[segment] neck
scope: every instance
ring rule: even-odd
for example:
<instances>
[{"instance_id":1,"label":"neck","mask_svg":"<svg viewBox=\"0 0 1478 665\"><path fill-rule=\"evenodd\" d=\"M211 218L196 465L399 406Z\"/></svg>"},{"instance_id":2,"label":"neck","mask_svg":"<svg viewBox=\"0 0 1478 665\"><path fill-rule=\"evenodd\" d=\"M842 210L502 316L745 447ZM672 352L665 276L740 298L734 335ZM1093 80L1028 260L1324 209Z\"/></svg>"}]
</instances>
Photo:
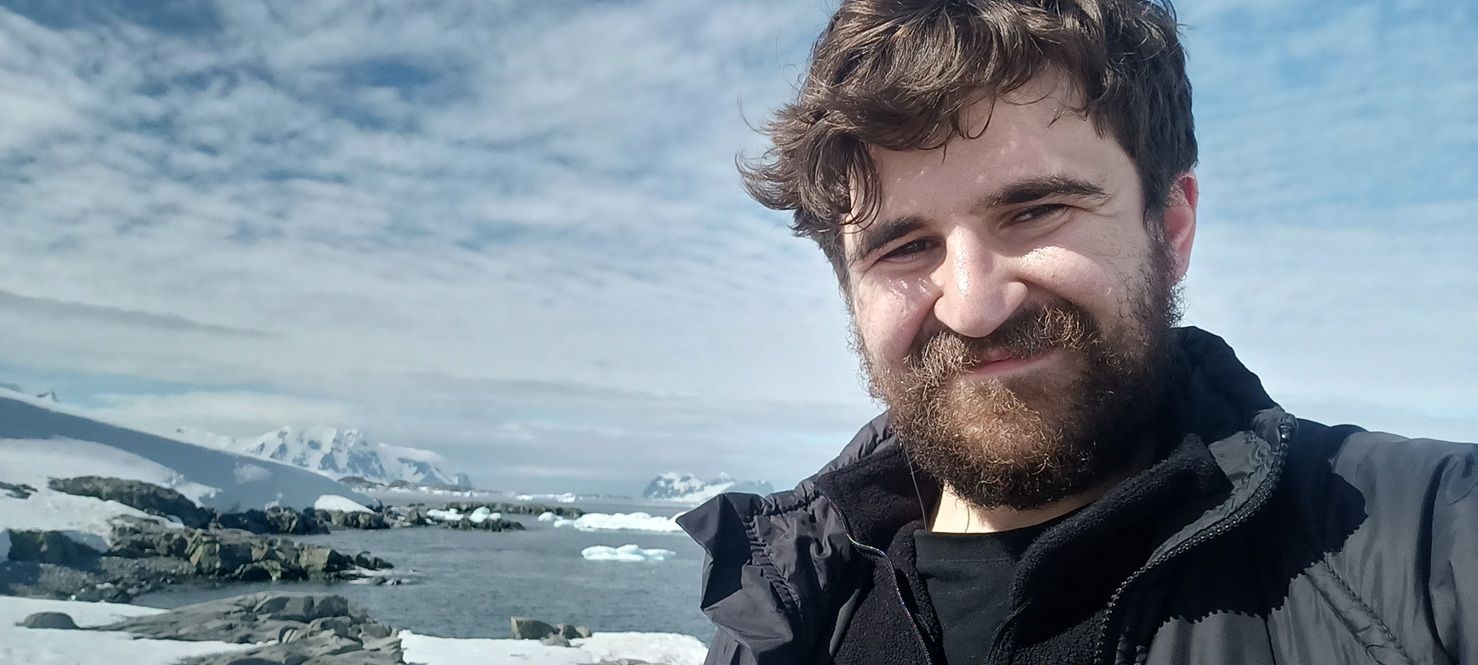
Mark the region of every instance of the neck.
<instances>
[{"instance_id":1,"label":"neck","mask_svg":"<svg viewBox=\"0 0 1478 665\"><path fill-rule=\"evenodd\" d=\"M1130 476L1148 467L1149 459L1145 459L1120 472L1110 476L1086 490L1036 508L1022 510L1003 507L981 507L972 505L958 495L949 487L944 487L937 507L930 521L929 531L940 533L988 533L1008 531L1037 525L1060 517L1092 503Z\"/></svg>"}]
</instances>

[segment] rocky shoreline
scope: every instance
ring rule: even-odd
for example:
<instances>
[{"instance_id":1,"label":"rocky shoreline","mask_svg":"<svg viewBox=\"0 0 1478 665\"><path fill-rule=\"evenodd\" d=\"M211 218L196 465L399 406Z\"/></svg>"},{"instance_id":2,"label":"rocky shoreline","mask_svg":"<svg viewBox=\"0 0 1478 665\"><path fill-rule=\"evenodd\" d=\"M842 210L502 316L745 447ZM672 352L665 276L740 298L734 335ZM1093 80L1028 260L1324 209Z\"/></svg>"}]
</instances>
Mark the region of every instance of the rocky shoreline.
<instances>
[{"instance_id":1,"label":"rocky shoreline","mask_svg":"<svg viewBox=\"0 0 1478 665\"><path fill-rule=\"evenodd\" d=\"M167 585L185 582L216 584L237 582L370 579L398 583L403 579L386 574L394 565L368 552L345 552L329 547L295 542L286 536L325 534L334 529L376 529L430 527L492 531L520 531L524 525L503 515L537 515L549 512L561 517L578 517L582 512L572 507L531 504L452 502L439 509L422 504L356 510L296 509L282 506L236 511L219 511L199 506L177 491L141 481L93 476L50 479L49 490L121 503L159 519L118 518L112 522L111 538L83 542L67 531L9 530L9 557L0 561L0 594L79 600L124 602ZM32 486L7 484L1 489L14 498L27 499L37 491Z\"/></svg>"},{"instance_id":2,"label":"rocky shoreline","mask_svg":"<svg viewBox=\"0 0 1478 665\"><path fill-rule=\"evenodd\" d=\"M405 652L398 628L377 621L341 596L321 593L292 593L260 592L194 604L98 626L80 627L70 614L52 611L30 614L17 625L30 629L125 632L144 639L219 642L253 647L185 659L180 665L406 665ZM593 636L589 627L551 623L524 617L510 617L510 632L512 639L535 640L547 646L572 647L575 641ZM642 665L642 661L624 659L615 661L601 661L596 665Z\"/></svg>"}]
</instances>

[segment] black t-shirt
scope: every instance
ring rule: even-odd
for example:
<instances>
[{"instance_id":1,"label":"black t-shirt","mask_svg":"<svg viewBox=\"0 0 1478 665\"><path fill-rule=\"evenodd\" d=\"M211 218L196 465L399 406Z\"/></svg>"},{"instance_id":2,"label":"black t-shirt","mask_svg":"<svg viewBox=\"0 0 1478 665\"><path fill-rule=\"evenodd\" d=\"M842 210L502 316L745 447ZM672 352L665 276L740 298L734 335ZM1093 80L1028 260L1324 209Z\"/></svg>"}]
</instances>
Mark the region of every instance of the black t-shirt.
<instances>
[{"instance_id":1,"label":"black t-shirt","mask_svg":"<svg viewBox=\"0 0 1478 665\"><path fill-rule=\"evenodd\" d=\"M945 654L948 665L984 665L997 634L1008 614L1009 590L1022 555L1041 534L1062 520L1066 516L1041 524L1003 532L972 534L935 533L920 531L915 534L916 566L942 628Z\"/></svg>"}]
</instances>

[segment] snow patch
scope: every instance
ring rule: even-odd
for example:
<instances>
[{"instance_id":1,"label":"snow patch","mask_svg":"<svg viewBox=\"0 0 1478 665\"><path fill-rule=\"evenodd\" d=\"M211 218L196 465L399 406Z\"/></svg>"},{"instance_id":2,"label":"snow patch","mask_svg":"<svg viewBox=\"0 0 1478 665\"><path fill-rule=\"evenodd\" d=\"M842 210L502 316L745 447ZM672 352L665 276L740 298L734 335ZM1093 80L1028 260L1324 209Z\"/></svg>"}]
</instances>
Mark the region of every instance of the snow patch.
<instances>
[{"instance_id":1,"label":"snow patch","mask_svg":"<svg viewBox=\"0 0 1478 665\"><path fill-rule=\"evenodd\" d=\"M610 530L641 531L663 533L673 533L682 531L673 517L654 516L644 512L607 514L603 513L587 513L575 519L560 518L556 517L552 522L555 527L571 527L583 531L606 531Z\"/></svg>"},{"instance_id":2,"label":"snow patch","mask_svg":"<svg viewBox=\"0 0 1478 665\"><path fill-rule=\"evenodd\" d=\"M188 658L251 649L255 645L239 645L222 642L137 639L125 632L31 629L15 625L29 615L38 612L62 612L68 614L82 627L104 625L130 617L157 614L165 610L130 605L9 597L0 596L0 662L33 665L94 665L99 662L153 664L173 663Z\"/></svg>"},{"instance_id":3,"label":"snow patch","mask_svg":"<svg viewBox=\"0 0 1478 665\"><path fill-rule=\"evenodd\" d=\"M675 556L676 552L665 549L644 549L634 544L627 544L617 547L598 545L582 549L581 554L584 559L594 561L639 562L659 562Z\"/></svg>"},{"instance_id":4,"label":"snow patch","mask_svg":"<svg viewBox=\"0 0 1478 665\"><path fill-rule=\"evenodd\" d=\"M323 495L316 500L313 507L319 510L334 510L344 512L362 512L366 513L375 512L368 508L346 497L338 495Z\"/></svg>"},{"instance_id":5,"label":"snow patch","mask_svg":"<svg viewBox=\"0 0 1478 665\"><path fill-rule=\"evenodd\" d=\"M706 648L702 642L692 636L668 633L597 633L589 638L571 640L572 647L547 646L532 640L439 638L403 631L399 634L407 661L429 665L463 665L467 663L523 663L527 665L581 665L626 659L660 665L698 665L704 662Z\"/></svg>"},{"instance_id":6,"label":"snow patch","mask_svg":"<svg viewBox=\"0 0 1478 665\"><path fill-rule=\"evenodd\" d=\"M9 531L60 531L72 540L105 552L111 543L112 523L115 518L126 516L172 526L178 526L173 523L114 501L103 501L95 498L76 496L54 491L42 485L27 499L17 499L0 493L0 532L4 532L4 554L0 556L1 561L9 557ZM4 457L0 454L0 468L4 467Z\"/></svg>"},{"instance_id":7,"label":"snow patch","mask_svg":"<svg viewBox=\"0 0 1478 665\"><path fill-rule=\"evenodd\" d=\"M271 477L271 472L259 465L246 463L237 466L234 472L234 477L239 484L244 484L268 481Z\"/></svg>"},{"instance_id":8,"label":"snow patch","mask_svg":"<svg viewBox=\"0 0 1478 665\"><path fill-rule=\"evenodd\" d=\"M467 517L469 521L476 524L480 524L489 520L497 520L502 518L502 514L494 511L484 506L485 507L479 507Z\"/></svg>"}]
</instances>

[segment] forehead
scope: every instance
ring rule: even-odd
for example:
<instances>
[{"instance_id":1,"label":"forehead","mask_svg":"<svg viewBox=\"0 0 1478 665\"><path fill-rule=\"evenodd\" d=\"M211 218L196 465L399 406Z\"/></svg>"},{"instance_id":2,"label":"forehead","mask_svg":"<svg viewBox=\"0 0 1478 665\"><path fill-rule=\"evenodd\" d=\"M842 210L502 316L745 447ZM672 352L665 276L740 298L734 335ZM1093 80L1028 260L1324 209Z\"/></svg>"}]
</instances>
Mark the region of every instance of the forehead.
<instances>
[{"instance_id":1,"label":"forehead","mask_svg":"<svg viewBox=\"0 0 1478 665\"><path fill-rule=\"evenodd\" d=\"M961 126L971 138L955 136L937 149L894 151L873 147L868 150L877 174L876 220L912 216L930 219L973 207L982 197L1021 181L1054 177L1066 177L1095 183L1113 192L1126 169L1133 174L1133 163L1113 138L1099 135L1093 123L1078 110L1078 98L1064 77L1044 73L1021 88L997 99L985 99L968 106L961 115ZM844 226L844 243L850 246L861 224L851 223Z\"/></svg>"}]
</instances>

